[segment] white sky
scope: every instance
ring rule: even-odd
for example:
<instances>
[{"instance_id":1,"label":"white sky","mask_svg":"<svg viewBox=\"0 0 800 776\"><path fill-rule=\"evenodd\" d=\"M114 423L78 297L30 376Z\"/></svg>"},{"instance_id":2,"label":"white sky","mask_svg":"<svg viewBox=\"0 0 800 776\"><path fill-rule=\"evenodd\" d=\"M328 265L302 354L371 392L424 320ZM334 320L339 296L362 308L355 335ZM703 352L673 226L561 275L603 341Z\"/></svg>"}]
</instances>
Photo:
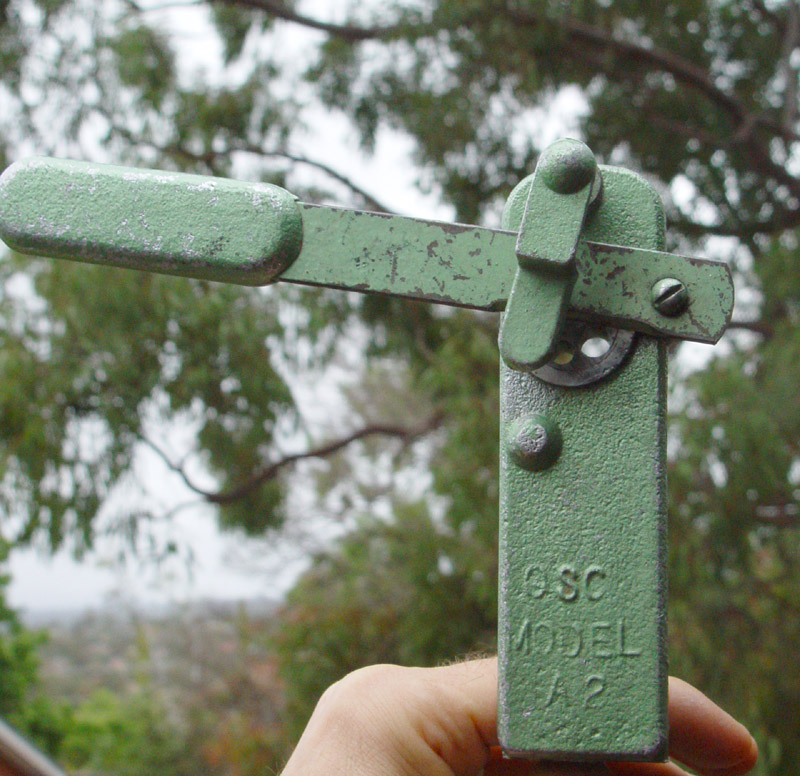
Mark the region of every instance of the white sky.
<instances>
[{"instance_id":1,"label":"white sky","mask_svg":"<svg viewBox=\"0 0 800 776\"><path fill-rule=\"evenodd\" d=\"M119 563L117 541L99 541L96 550L77 561L68 548L52 555L44 548L14 549L10 562L12 580L9 591L9 603L25 612L36 614L58 611L72 611L124 601L134 605L148 606L199 598L234 599L281 596L304 566L307 555L292 538L248 541L237 535L219 534L212 509L200 507L180 513L174 520L172 534L191 549L192 562L188 565L183 558L158 567L147 561ZM409 159L411 143L398 135L384 132L380 134L374 158L367 159L358 151L356 134L341 116L323 115L309 117L309 126L320 128L318 132L311 131L302 141L310 157L332 164L397 211L434 218L450 218L451 211L438 205L433 196L424 197L414 186L415 173ZM155 1L150 4L166 9L151 12L149 22L157 15L177 32L181 43L181 66L187 75L205 71L211 81L221 53L208 31L206 10L198 7L179 8ZM279 30L282 53L301 62L309 44L309 33L293 25L282 24ZM139 465L153 468L147 479L155 479L173 495L182 490L180 483L169 482L169 472L145 455ZM329 19L335 18L345 5L335 0L316 0L302 4L303 9ZM307 406L317 406L319 400L307 390L302 402Z\"/></svg>"}]
</instances>

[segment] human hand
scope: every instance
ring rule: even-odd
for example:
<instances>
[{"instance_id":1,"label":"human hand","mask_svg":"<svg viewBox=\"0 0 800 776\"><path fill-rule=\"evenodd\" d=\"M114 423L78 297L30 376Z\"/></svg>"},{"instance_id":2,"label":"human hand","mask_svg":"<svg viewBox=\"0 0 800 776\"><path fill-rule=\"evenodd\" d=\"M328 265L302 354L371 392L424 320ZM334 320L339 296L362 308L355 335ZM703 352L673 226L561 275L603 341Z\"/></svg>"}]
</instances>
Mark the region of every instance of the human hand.
<instances>
[{"instance_id":1,"label":"human hand","mask_svg":"<svg viewBox=\"0 0 800 776\"><path fill-rule=\"evenodd\" d=\"M673 763L623 763L586 765L541 763L503 759L497 744L497 660L493 658L428 669L375 666L355 671L327 690L322 696L282 776L466 776L598 776L612 773L621 776L686 776L686 772ZM758 747L746 729L701 693L679 679L670 678L669 693L670 757L706 776L742 776L754 766Z\"/></svg>"}]
</instances>

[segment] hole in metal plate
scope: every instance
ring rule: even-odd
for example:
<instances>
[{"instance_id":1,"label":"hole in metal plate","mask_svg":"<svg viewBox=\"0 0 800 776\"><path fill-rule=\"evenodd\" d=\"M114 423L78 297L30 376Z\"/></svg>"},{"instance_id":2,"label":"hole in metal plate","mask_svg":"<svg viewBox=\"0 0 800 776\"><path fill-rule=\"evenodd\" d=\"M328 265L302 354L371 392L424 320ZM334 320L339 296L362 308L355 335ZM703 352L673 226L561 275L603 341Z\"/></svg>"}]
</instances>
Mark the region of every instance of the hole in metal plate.
<instances>
[{"instance_id":1,"label":"hole in metal plate","mask_svg":"<svg viewBox=\"0 0 800 776\"><path fill-rule=\"evenodd\" d=\"M536 377L550 384L571 387L585 386L603 379L621 365L634 345L635 337L634 332L571 320L567 320L555 356L549 363L533 372Z\"/></svg>"}]
</instances>

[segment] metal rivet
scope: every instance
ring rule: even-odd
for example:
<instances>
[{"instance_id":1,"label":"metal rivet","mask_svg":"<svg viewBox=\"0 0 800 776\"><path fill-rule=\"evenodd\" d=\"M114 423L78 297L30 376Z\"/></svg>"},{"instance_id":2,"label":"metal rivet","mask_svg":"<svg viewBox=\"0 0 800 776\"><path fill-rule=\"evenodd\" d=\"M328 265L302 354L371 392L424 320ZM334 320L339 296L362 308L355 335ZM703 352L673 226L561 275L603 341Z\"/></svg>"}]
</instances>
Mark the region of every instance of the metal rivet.
<instances>
[{"instance_id":1,"label":"metal rivet","mask_svg":"<svg viewBox=\"0 0 800 776\"><path fill-rule=\"evenodd\" d=\"M509 426L507 448L510 455L517 465L529 471L539 471L549 468L559 457L562 447L562 438L560 430L555 422L543 415L531 415L517 420Z\"/></svg>"},{"instance_id":2,"label":"metal rivet","mask_svg":"<svg viewBox=\"0 0 800 776\"><path fill-rule=\"evenodd\" d=\"M570 139L564 139L549 146L543 154L537 166L537 173L541 174L545 183L551 190L561 194L572 194L578 192L593 181L597 167L594 156L588 146L578 140Z\"/></svg>"},{"instance_id":3,"label":"metal rivet","mask_svg":"<svg viewBox=\"0 0 800 776\"><path fill-rule=\"evenodd\" d=\"M651 300L654 308L663 315L670 317L675 317L687 309L689 302L689 292L681 281L674 278L665 278L656 282L651 289Z\"/></svg>"}]
</instances>

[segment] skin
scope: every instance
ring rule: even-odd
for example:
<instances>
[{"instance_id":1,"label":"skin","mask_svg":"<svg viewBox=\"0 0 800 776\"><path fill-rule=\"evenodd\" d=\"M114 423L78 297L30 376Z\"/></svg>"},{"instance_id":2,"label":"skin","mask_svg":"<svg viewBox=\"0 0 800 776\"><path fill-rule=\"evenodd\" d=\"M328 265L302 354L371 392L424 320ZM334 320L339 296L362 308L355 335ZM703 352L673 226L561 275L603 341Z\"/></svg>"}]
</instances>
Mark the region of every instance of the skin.
<instances>
[{"instance_id":1,"label":"skin","mask_svg":"<svg viewBox=\"0 0 800 776\"><path fill-rule=\"evenodd\" d=\"M283 776L330 776L337 773L352 776L544 776L689 776L675 763L550 764L504 760L497 744L497 658L492 658L427 669L380 665L355 671L324 692L293 754L283 772ZM757 747L748 730L692 686L671 677L669 688L670 757L704 776L742 776L754 766L757 758Z\"/></svg>"}]
</instances>

